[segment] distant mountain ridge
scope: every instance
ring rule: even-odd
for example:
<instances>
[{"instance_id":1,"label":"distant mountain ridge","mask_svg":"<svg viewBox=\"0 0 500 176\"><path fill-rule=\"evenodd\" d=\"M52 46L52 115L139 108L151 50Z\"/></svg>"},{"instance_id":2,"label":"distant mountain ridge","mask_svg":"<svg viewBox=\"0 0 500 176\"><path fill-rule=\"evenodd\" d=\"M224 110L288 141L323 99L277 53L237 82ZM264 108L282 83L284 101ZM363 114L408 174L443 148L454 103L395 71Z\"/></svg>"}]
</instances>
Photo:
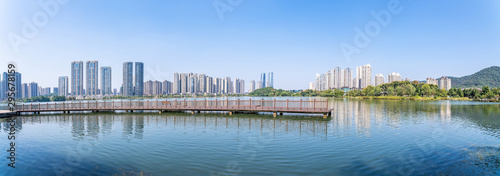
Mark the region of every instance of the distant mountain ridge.
<instances>
[{"instance_id":1,"label":"distant mountain ridge","mask_svg":"<svg viewBox=\"0 0 500 176\"><path fill-rule=\"evenodd\" d=\"M498 66L491 66L493 67L486 68L479 71L471 75L460 77L448 77L450 78L452 83L452 87L469 88L475 87L480 88L481 88L485 86L494 87L500 87L500 67Z\"/></svg>"}]
</instances>

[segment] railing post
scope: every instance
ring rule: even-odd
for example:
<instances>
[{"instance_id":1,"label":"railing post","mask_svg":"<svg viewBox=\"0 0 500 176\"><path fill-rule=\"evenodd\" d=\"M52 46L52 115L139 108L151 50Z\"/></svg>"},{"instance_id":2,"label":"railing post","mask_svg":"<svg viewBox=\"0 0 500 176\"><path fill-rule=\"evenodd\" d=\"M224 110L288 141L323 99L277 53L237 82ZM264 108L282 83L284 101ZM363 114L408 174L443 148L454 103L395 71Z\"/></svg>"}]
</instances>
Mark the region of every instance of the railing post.
<instances>
[{"instance_id":1,"label":"railing post","mask_svg":"<svg viewBox=\"0 0 500 176\"><path fill-rule=\"evenodd\" d=\"M40 102L38 108L40 111L41 109Z\"/></svg>"},{"instance_id":2,"label":"railing post","mask_svg":"<svg viewBox=\"0 0 500 176\"><path fill-rule=\"evenodd\" d=\"M313 111L314 109L315 111L316 99L314 99L313 107Z\"/></svg>"},{"instance_id":3,"label":"railing post","mask_svg":"<svg viewBox=\"0 0 500 176\"><path fill-rule=\"evenodd\" d=\"M177 108L177 99L175 99L175 108Z\"/></svg>"},{"instance_id":4,"label":"railing post","mask_svg":"<svg viewBox=\"0 0 500 176\"><path fill-rule=\"evenodd\" d=\"M206 98L204 104L206 110L207 107L207 100Z\"/></svg>"},{"instance_id":5,"label":"railing post","mask_svg":"<svg viewBox=\"0 0 500 176\"><path fill-rule=\"evenodd\" d=\"M264 99L262 97L261 104L261 109L265 108L264 107L264 103L263 105L264 102Z\"/></svg>"},{"instance_id":6,"label":"railing post","mask_svg":"<svg viewBox=\"0 0 500 176\"><path fill-rule=\"evenodd\" d=\"M327 111L329 107L328 106L328 100L326 100L326 109Z\"/></svg>"},{"instance_id":7,"label":"railing post","mask_svg":"<svg viewBox=\"0 0 500 176\"><path fill-rule=\"evenodd\" d=\"M194 108L196 108L196 99L194 99Z\"/></svg>"},{"instance_id":8,"label":"railing post","mask_svg":"<svg viewBox=\"0 0 500 176\"><path fill-rule=\"evenodd\" d=\"M46 103L46 108L48 111L49 108L48 103Z\"/></svg>"},{"instance_id":9,"label":"railing post","mask_svg":"<svg viewBox=\"0 0 500 176\"><path fill-rule=\"evenodd\" d=\"M286 107L288 111L289 103L289 99L287 99L287 107Z\"/></svg>"},{"instance_id":10,"label":"railing post","mask_svg":"<svg viewBox=\"0 0 500 176\"><path fill-rule=\"evenodd\" d=\"M158 98L156 101L156 107L157 109L159 105L158 102Z\"/></svg>"},{"instance_id":11,"label":"railing post","mask_svg":"<svg viewBox=\"0 0 500 176\"><path fill-rule=\"evenodd\" d=\"M300 110L302 110L302 99L300 99Z\"/></svg>"},{"instance_id":12,"label":"railing post","mask_svg":"<svg viewBox=\"0 0 500 176\"><path fill-rule=\"evenodd\" d=\"M252 108L252 101L250 97L249 102L249 106L251 110Z\"/></svg>"},{"instance_id":13,"label":"railing post","mask_svg":"<svg viewBox=\"0 0 500 176\"><path fill-rule=\"evenodd\" d=\"M239 110L240 107L240 100L239 98L237 104L238 102L237 106Z\"/></svg>"},{"instance_id":14,"label":"railing post","mask_svg":"<svg viewBox=\"0 0 500 176\"><path fill-rule=\"evenodd\" d=\"M230 100L226 99L226 106L228 109L229 105L229 101Z\"/></svg>"},{"instance_id":15,"label":"railing post","mask_svg":"<svg viewBox=\"0 0 500 176\"><path fill-rule=\"evenodd\" d=\"M123 110L123 100L121 100L121 107Z\"/></svg>"},{"instance_id":16,"label":"railing post","mask_svg":"<svg viewBox=\"0 0 500 176\"><path fill-rule=\"evenodd\" d=\"M273 109L277 108L276 107L276 99L274 99L273 105Z\"/></svg>"},{"instance_id":17,"label":"railing post","mask_svg":"<svg viewBox=\"0 0 500 176\"><path fill-rule=\"evenodd\" d=\"M217 109L218 108L217 103L217 97L215 100L215 108Z\"/></svg>"},{"instance_id":18,"label":"railing post","mask_svg":"<svg viewBox=\"0 0 500 176\"><path fill-rule=\"evenodd\" d=\"M184 106L187 106L186 99L184 99Z\"/></svg>"},{"instance_id":19,"label":"railing post","mask_svg":"<svg viewBox=\"0 0 500 176\"><path fill-rule=\"evenodd\" d=\"M149 107L149 100L147 100L146 108Z\"/></svg>"},{"instance_id":20,"label":"railing post","mask_svg":"<svg viewBox=\"0 0 500 176\"><path fill-rule=\"evenodd\" d=\"M65 107L65 103L63 101L63 106L62 108L64 111ZM30 104L31 106L33 105L31 104ZM31 108L30 107L30 109L31 109Z\"/></svg>"},{"instance_id":21,"label":"railing post","mask_svg":"<svg viewBox=\"0 0 500 176\"><path fill-rule=\"evenodd\" d=\"M87 105L88 103L87 109L90 109L90 101L87 101Z\"/></svg>"},{"instance_id":22,"label":"railing post","mask_svg":"<svg viewBox=\"0 0 500 176\"><path fill-rule=\"evenodd\" d=\"M132 101L130 99L129 106L130 110L132 107Z\"/></svg>"}]
</instances>

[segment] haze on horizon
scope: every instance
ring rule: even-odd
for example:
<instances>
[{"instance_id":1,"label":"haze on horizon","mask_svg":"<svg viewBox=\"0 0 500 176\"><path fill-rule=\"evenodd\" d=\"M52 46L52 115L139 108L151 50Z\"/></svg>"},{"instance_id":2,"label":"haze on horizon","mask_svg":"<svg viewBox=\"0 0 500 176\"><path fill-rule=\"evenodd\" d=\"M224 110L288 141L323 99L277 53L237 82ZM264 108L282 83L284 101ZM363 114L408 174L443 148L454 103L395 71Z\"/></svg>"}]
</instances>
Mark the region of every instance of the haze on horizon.
<instances>
[{"instance_id":1,"label":"haze on horizon","mask_svg":"<svg viewBox=\"0 0 500 176\"><path fill-rule=\"evenodd\" d=\"M84 1L59 0L57 9L51 9L53 13L48 13L41 3L57 1L53 0L31 1L27 0L17 1L0 0L0 70L6 70L9 62L17 63L24 83L35 81L42 87L56 87L58 76L70 76L70 65L72 61L98 60L100 66L112 66L113 88L119 88L122 83L122 62L144 62L145 80L172 80L174 72L184 73L188 72L201 73L216 77L242 78L246 81L247 91L250 80L259 80L260 73L274 72L274 87L285 89L307 89L310 82L314 82L316 73L323 73L338 66L342 68L350 67L354 71L356 66L371 64L373 76L381 72L384 76L392 72L399 72L403 78L407 77L413 80L424 80L429 77L469 75L487 67L500 65L500 2L495 0L469 1L394 0L372 1L354 0L350 1L248 0L206 0L188 1L176 0L141 3L132 0ZM368 37L370 41L363 46L355 45L356 27L366 33L365 27L375 22L380 25L379 31ZM398 3L399 13L393 13L387 24L381 24L373 14L389 11L391 3ZM31 31L30 35L23 34L23 26L33 22L33 17L43 17L44 12L48 20L35 24L36 32ZM359 51L347 58L342 49L343 43L358 47ZM11 40L13 33L27 39L15 47Z\"/></svg>"}]
</instances>

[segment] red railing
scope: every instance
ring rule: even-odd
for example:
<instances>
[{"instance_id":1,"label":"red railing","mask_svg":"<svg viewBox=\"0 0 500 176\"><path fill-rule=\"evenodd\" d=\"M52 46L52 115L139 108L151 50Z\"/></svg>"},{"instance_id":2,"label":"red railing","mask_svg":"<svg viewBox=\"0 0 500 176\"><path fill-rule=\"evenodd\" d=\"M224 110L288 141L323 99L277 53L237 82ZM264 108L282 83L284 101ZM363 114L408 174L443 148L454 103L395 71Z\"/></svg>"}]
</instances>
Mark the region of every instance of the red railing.
<instances>
[{"instance_id":1,"label":"red railing","mask_svg":"<svg viewBox=\"0 0 500 176\"><path fill-rule=\"evenodd\" d=\"M236 100L223 99L207 100L196 100L177 99L173 100L162 101L156 100L140 100L134 101L130 100L112 101L87 101L77 102L33 103L18 104L16 108L17 111L33 112L34 111L49 111L92 110L167 110L171 109L178 110L209 110L213 111L222 110L228 110L275 111L290 111L313 112L319 112L328 111L328 101L322 101L284 100L266 100L262 99Z\"/></svg>"}]
</instances>

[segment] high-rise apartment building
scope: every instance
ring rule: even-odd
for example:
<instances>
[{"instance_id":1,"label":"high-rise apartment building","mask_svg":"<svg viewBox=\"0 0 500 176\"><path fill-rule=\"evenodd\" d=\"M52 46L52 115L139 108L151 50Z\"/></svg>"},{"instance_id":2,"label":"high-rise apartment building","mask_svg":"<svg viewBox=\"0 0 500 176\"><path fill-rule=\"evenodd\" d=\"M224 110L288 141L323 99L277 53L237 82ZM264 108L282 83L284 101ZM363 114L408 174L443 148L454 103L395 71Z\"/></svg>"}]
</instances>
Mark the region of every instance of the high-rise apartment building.
<instances>
[{"instance_id":1,"label":"high-rise apartment building","mask_svg":"<svg viewBox=\"0 0 500 176\"><path fill-rule=\"evenodd\" d=\"M389 74L388 77L388 83L391 83L395 81L402 81L401 75L398 73L392 72L394 73Z\"/></svg>"},{"instance_id":2,"label":"high-rise apartment building","mask_svg":"<svg viewBox=\"0 0 500 176\"><path fill-rule=\"evenodd\" d=\"M133 96L134 89L133 84L133 63L131 62L124 62L123 65L123 74L122 95L125 96Z\"/></svg>"},{"instance_id":3,"label":"high-rise apartment building","mask_svg":"<svg viewBox=\"0 0 500 176\"><path fill-rule=\"evenodd\" d=\"M362 89L368 87L366 86L370 86L372 82L371 83L372 72L372 68L370 64L365 64L367 65L360 66L356 68L357 72L356 73L356 78L358 78L359 82L359 86L358 88Z\"/></svg>"},{"instance_id":4,"label":"high-rise apartment building","mask_svg":"<svg viewBox=\"0 0 500 176\"><path fill-rule=\"evenodd\" d=\"M450 90L451 88L451 79L447 77L444 76L440 78L439 81L439 88L441 89Z\"/></svg>"},{"instance_id":5,"label":"high-rise apartment building","mask_svg":"<svg viewBox=\"0 0 500 176\"><path fill-rule=\"evenodd\" d=\"M315 85L315 90L320 90L321 81L320 78L320 74L318 73L316 74Z\"/></svg>"},{"instance_id":6,"label":"high-rise apartment building","mask_svg":"<svg viewBox=\"0 0 500 176\"><path fill-rule=\"evenodd\" d=\"M27 83L23 83L21 87L22 87L22 98L29 98L30 94L29 96L29 85Z\"/></svg>"},{"instance_id":7,"label":"high-rise apartment building","mask_svg":"<svg viewBox=\"0 0 500 176\"><path fill-rule=\"evenodd\" d=\"M153 89L152 91L153 95L162 95L163 93L163 83L159 81L154 81L153 84Z\"/></svg>"},{"instance_id":8,"label":"high-rise apartment building","mask_svg":"<svg viewBox=\"0 0 500 176\"><path fill-rule=\"evenodd\" d=\"M427 78L426 80L426 84L431 84L438 85L438 80L437 80L433 78Z\"/></svg>"},{"instance_id":9,"label":"high-rise apartment building","mask_svg":"<svg viewBox=\"0 0 500 176\"><path fill-rule=\"evenodd\" d=\"M66 76L60 76L58 80L58 85L59 91L58 95L62 96L66 96L70 95L68 93L69 89L68 84L68 77Z\"/></svg>"},{"instance_id":10,"label":"high-rise apartment building","mask_svg":"<svg viewBox=\"0 0 500 176\"><path fill-rule=\"evenodd\" d=\"M101 85L100 94L103 95L113 95L112 88L112 71L111 67L101 67Z\"/></svg>"},{"instance_id":11,"label":"high-rise apartment building","mask_svg":"<svg viewBox=\"0 0 500 176\"><path fill-rule=\"evenodd\" d=\"M217 77L216 79L215 77L214 84L215 93L220 94L224 93L222 91L223 85L222 87L223 79L219 77Z\"/></svg>"},{"instance_id":12,"label":"high-rise apartment building","mask_svg":"<svg viewBox=\"0 0 500 176\"><path fill-rule=\"evenodd\" d=\"M212 77L208 76L206 78L206 93L214 93L213 90L213 81L214 81Z\"/></svg>"},{"instance_id":13,"label":"high-rise apartment building","mask_svg":"<svg viewBox=\"0 0 500 176\"><path fill-rule=\"evenodd\" d=\"M244 80L237 78L235 80L235 84L234 89L235 87L235 93L238 94L242 94L246 93L244 91Z\"/></svg>"},{"instance_id":14,"label":"high-rise apartment building","mask_svg":"<svg viewBox=\"0 0 500 176\"><path fill-rule=\"evenodd\" d=\"M350 88L354 87L352 85L352 73L350 68L346 68L345 70L344 68L343 75L343 86L340 88Z\"/></svg>"},{"instance_id":15,"label":"high-rise apartment building","mask_svg":"<svg viewBox=\"0 0 500 176\"><path fill-rule=\"evenodd\" d=\"M85 88L86 95L91 96L99 95L98 94L98 88L99 90L98 83L98 74L99 72L98 61L87 61L86 64L86 90Z\"/></svg>"},{"instance_id":16,"label":"high-rise apartment building","mask_svg":"<svg viewBox=\"0 0 500 176\"><path fill-rule=\"evenodd\" d=\"M3 100L9 98L8 93L14 93L14 96L12 96L16 99L18 99L22 98L22 87L21 73L17 72L13 76L10 74L6 72L5 71L2 75L2 78L0 78L1 82L0 87L0 100ZM16 91L9 91L9 87L13 87L8 85L10 84L8 83L14 84L15 90ZM13 82L9 81L9 77L15 77L13 78L15 79Z\"/></svg>"},{"instance_id":17,"label":"high-rise apartment building","mask_svg":"<svg viewBox=\"0 0 500 176\"><path fill-rule=\"evenodd\" d=\"M325 73L327 74L317 74L316 83L317 84L316 89L317 90L321 91L329 89L328 88L328 82L327 75L330 73Z\"/></svg>"},{"instance_id":18,"label":"high-rise apartment building","mask_svg":"<svg viewBox=\"0 0 500 176\"><path fill-rule=\"evenodd\" d=\"M71 63L71 94L74 96L80 96L84 95L84 83L83 63L82 61L75 61Z\"/></svg>"},{"instance_id":19,"label":"high-rise apartment building","mask_svg":"<svg viewBox=\"0 0 500 176\"><path fill-rule=\"evenodd\" d=\"M375 77L375 86L381 85L384 84L384 76L381 74L377 74Z\"/></svg>"},{"instance_id":20,"label":"high-rise apartment building","mask_svg":"<svg viewBox=\"0 0 500 176\"><path fill-rule=\"evenodd\" d=\"M268 79L269 83L268 87L273 87L274 89L274 76L273 72L269 72L268 75Z\"/></svg>"},{"instance_id":21,"label":"high-rise apartment building","mask_svg":"<svg viewBox=\"0 0 500 176\"><path fill-rule=\"evenodd\" d=\"M173 87L173 94L180 94L181 92L181 83L180 74L176 72L175 74L174 72Z\"/></svg>"},{"instance_id":22,"label":"high-rise apartment building","mask_svg":"<svg viewBox=\"0 0 500 176\"><path fill-rule=\"evenodd\" d=\"M143 88L144 92L144 95L153 95L153 81L149 80L150 81L146 81L144 84L144 90Z\"/></svg>"},{"instance_id":23,"label":"high-rise apartment building","mask_svg":"<svg viewBox=\"0 0 500 176\"><path fill-rule=\"evenodd\" d=\"M32 82L30 83L29 84L29 90L28 95L29 93L29 98L33 97L37 97L39 95L38 93L39 89L38 91L39 88L37 83L33 82Z\"/></svg>"},{"instance_id":24,"label":"high-rise apartment building","mask_svg":"<svg viewBox=\"0 0 500 176\"><path fill-rule=\"evenodd\" d=\"M135 62L135 71L134 80L135 84L134 85L135 89L134 94L136 96L142 96L144 93L144 89L143 91L144 85L144 64L141 62Z\"/></svg>"},{"instance_id":25,"label":"high-rise apartment building","mask_svg":"<svg viewBox=\"0 0 500 176\"><path fill-rule=\"evenodd\" d=\"M162 89L162 94L169 95L167 94L172 94L173 85L172 82L166 80L164 81L163 82L163 86L162 84L163 91Z\"/></svg>"},{"instance_id":26,"label":"high-rise apartment building","mask_svg":"<svg viewBox=\"0 0 500 176\"><path fill-rule=\"evenodd\" d=\"M44 96L49 95L51 92L51 88L49 87L45 87L47 88L42 88L41 91L41 95Z\"/></svg>"},{"instance_id":27,"label":"high-rise apartment building","mask_svg":"<svg viewBox=\"0 0 500 176\"><path fill-rule=\"evenodd\" d=\"M333 84L332 82L333 87L331 88L336 89L338 89L342 87L341 83L342 81L341 82L342 74L341 76L342 69L339 67L337 67L333 69Z\"/></svg>"},{"instance_id":28,"label":"high-rise apartment building","mask_svg":"<svg viewBox=\"0 0 500 176\"><path fill-rule=\"evenodd\" d=\"M251 80L249 86L249 92L253 92L254 91L256 87L255 86L255 80Z\"/></svg>"},{"instance_id":29,"label":"high-rise apartment building","mask_svg":"<svg viewBox=\"0 0 500 176\"><path fill-rule=\"evenodd\" d=\"M54 87L53 89L53 93L56 95L58 95L59 90L58 87Z\"/></svg>"},{"instance_id":30,"label":"high-rise apartment building","mask_svg":"<svg viewBox=\"0 0 500 176\"><path fill-rule=\"evenodd\" d=\"M256 88L257 89L259 89L263 88L263 84L262 81L258 81Z\"/></svg>"},{"instance_id":31,"label":"high-rise apartment building","mask_svg":"<svg viewBox=\"0 0 500 176\"><path fill-rule=\"evenodd\" d=\"M309 84L309 89L314 90L314 84L315 83L311 82Z\"/></svg>"},{"instance_id":32,"label":"high-rise apartment building","mask_svg":"<svg viewBox=\"0 0 500 176\"><path fill-rule=\"evenodd\" d=\"M181 88L181 94L187 94L188 92L188 74L184 73L183 72L180 76Z\"/></svg>"},{"instance_id":33,"label":"high-rise apartment building","mask_svg":"<svg viewBox=\"0 0 500 176\"><path fill-rule=\"evenodd\" d=\"M326 89L334 89L335 87L334 83L335 81L334 77L335 73L335 69L332 69L325 74L326 83L325 81L326 87Z\"/></svg>"},{"instance_id":34,"label":"high-rise apartment building","mask_svg":"<svg viewBox=\"0 0 500 176\"><path fill-rule=\"evenodd\" d=\"M262 86L263 88L266 87L266 74L265 73L261 73L261 77L260 81L262 82Z\"/></svg>"},{"instance_id":35,"label":"high-rise apartment building","mask_svg":"<svg viewBox=\"0 0 500 176\"><path fill-rule=\"evenodd\" d=\"M207 86L206 82L207 80L207 76L204 74L199 74L198 77L198 85L199 83L198 88L199 88L198 92L201 93L207 93L207 89L206 85Z\"/></svg>"}]
</instances>

